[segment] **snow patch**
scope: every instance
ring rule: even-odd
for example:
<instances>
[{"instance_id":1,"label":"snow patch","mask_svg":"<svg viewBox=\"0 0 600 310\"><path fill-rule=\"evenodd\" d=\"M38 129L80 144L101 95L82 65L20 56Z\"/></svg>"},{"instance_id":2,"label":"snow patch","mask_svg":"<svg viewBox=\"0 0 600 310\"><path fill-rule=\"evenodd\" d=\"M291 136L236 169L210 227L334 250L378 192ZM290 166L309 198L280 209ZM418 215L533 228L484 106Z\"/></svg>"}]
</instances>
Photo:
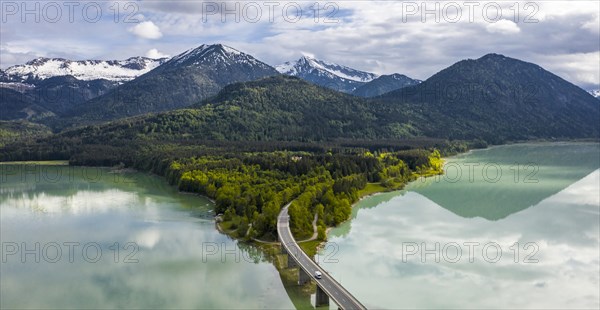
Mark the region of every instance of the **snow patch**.
<instances>
[{"instance_id":1,"label":"snow patch","mask_svg":"<svg viewBox=\"0 0 600 310\"><path fill-rule=\"evenodd\" d=\"M92 60L74 61L58 58L51 59L47 58L38 58L23 65L18 65L10 67L4 72L13 79L25 81L31 78L41 80L53 77L70 75L80 80L87 80L104 79L119 82L123 82L131 80L154 69L166 61L166 59L154 59L143 57L133 57L126 60L114 60L110 61L100 60Z\"/></svg>"},{"instance_id":2,"label":"snow patch","mask_svg":"<svg viewBox=\"0 0 600 310\"><path fill-rule=\"evenodd\" d=\"M36 85L17 82L0 82L0 87L11 89L19 92L23 92L34 89Z\"/></svg>"},{"instance_id":3,"label":"snow patch","mask_svg":"<svg viewBox=\"0 0 600 310\"><path fill-rule=\"evenodd\" d=\"M275 68L279 73L289 75L295 76L297 71L295 69L295 64L297 63L288 62L284 62L286 63L275 66Z\"/></svg>"},{"instance_id":4,"label":"snow patch","mask_svg":"<svg viewBox=\"0 0 600 310\"><path fill-rule=\"evenodd\" d=\"M311 71L316 69L321 73L326 76L336 77L351 81L364 83L369 82L378 77L379 75L354 69L349 67L316 59L308 56L304 56L295 62L289 62L276 66L276 70L283 74L297 76Z\"/></svg>"}]
</instances>

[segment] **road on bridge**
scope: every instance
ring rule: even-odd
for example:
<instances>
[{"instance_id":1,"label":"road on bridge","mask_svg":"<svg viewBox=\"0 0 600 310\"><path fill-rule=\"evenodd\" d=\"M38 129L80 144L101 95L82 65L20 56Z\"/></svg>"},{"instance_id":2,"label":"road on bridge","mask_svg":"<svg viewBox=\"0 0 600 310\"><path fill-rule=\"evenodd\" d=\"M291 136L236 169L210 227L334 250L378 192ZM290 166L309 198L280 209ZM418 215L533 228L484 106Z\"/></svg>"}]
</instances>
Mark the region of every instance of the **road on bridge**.
<instances>
[{"instance_id":1,"label":"road on bridge","mask_svg":"<svg viewBox=\"0 0 600 310\"><path fill-rule=\"evenodd\" d=\"M298 264L316 283L341 309L367 309L361 303L330 275L303 252L298 245L292 235L289 225L289 221L288 208L291 203L283 208L278 216L277 227L278 234L281 242L288 254L288 259L293 258ZM322 279L315 279L315 271L320 271L322 275Z\"/></svg>"}]
</instances>

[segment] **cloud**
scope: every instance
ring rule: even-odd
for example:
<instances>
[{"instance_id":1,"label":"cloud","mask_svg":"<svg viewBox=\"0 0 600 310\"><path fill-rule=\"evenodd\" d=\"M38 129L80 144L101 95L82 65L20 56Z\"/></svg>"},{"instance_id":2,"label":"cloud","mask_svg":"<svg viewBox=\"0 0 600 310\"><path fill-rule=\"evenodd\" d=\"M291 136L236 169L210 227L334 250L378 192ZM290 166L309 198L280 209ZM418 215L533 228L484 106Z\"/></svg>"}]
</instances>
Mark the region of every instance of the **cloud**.
<instances>
[{"instance_id":1,"label":"cloud","mask_svg":"<svg viewBox=\"0 0 600 310\"><path fill-rule=\"evenodd\" d=\"M582 25L582 29L586 29L593 33L597 34L600 33L600 15L596 15L595 18L592 19Z\"/></svg>"},{"instance_id":2,"label":"cloud","mask_svg":"<svg viewBox=\"0 0 600 310\"><path fill-rule=\"evenodd\" d=\"M163 35L161 32L159 27L155 25L152 21L145 21L140 23L135 26L128 29L130 32L139 37L147 39L158 39L162 37Z\"/></svg>"},{"instance_id":3,"label":"cloud","mask_svg":"<svg viewBox=\"0 0 600 310\"><path fill-rule=\"evenodd\" d=\"M171 57L169 55L159 52L156 48L152 48L154 49L151 49L147 52L146 52L145 56L149 58L156 59Z\"/></svg>"},{"instance_id":4,"label":"cloud","mask_svg":"<svg viewBox=\"0 0 600 310\"><path fill-rule=\"evenodd\" d=\"M0 47L0 68L7 68L12 65L17 64L21 64L29 61L41 55L32 52L26 51L17 51L11 50L7 48Z\"/></svg>"},{"instance_id":5,"label":"cloud","mask_svg":"<svg viewBox=\"0 0 600 310\"><path fill-rule=\"evenodd\" d=\"M63 22L55 24L30 22L22 23L20 18L11 18L0 29L2 35L0 65L4 67L27 61L36 56L59 57L70 59L125 59L132 56L149 55L154 56L175 55L204 43L223 43L250 54L272 66L307 55L379 74L402 73L414 78L425 79L460 60L477 58L492 52L539 64L569 81L586 88L597 88L598 58L600 39L598 35L598 3L590 1L542 1L533 6L530 1L500 2L504 19L492 24L483 18L482 10L486 3L482 1L473 13L474 21L470 21L469 8L461 4L462 18L456 23L447 22L450 17L443 15L440 22L435 22L435 16L428 14L426 22L422 21L422 12L404 19L402 1L336 1L336 9L323 9L317 22L312 14L313 10L303 4L303 18L296 22L287 22L282 10L287 0L279 3L272 12L262 4L262 19L256 23L245 22L243 12L239 23L234 21L236 16L229 14L223 23L221 14L208 15L208 20L203 19L201 1L138 1L135 18L142 21L138 24L114 23L112 18L93 23L81 20L71 23L63 16ZM336 23L324 22L324 17L335 17ZM131 44L132 34L144 39ZM110 11L110 2L106 2L106 11ZM60 43L49 46L48 40ZM517 2L520 10L514 10Z\"/></svg>"},{"instance_id":6,"label":"cloud","mask_svg":"<svg viewBox=\"0 0 600 310\"><path fill-rule=\"evenodd\" d=\"M537 63L541 65L546 69L588 90L597 89L600 84L600 51L595 52L554 55L542 55L537 57Z\"/></svg>"},{"instance_id":7,"label":"cloud","mask_svg":"<svg viewBox=\"0 0 600 310\"><path fill-rule=\"evenodd\" d=\"M486 30L490 33L509 34L513 34L521 32L521 30L518 25L514 22L509 20L503 19L493 23L489 24L486 26Z\"/></svg>"},{"instance_id":8,"label":"cloud","mask_svg":"<svg viewBox=\"0 0 600 310\"><path fill-rule=\"evenodd\" d=\"M203 1L170 1L166 2L156 1L148 1L143 3L143 8L150 11L164 13L194 14L201 14L204 5ZM216 3L218 8L220 7L220 3L213 2L210 4Z\"/></svg>"}]
</instances>

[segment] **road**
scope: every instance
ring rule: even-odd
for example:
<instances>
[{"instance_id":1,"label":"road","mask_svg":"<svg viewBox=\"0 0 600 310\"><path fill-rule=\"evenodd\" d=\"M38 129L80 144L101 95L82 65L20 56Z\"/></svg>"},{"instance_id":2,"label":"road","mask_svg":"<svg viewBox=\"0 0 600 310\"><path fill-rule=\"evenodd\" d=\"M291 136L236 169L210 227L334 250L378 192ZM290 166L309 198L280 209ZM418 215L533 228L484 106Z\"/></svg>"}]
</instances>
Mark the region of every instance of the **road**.
<instances>
[{"instance_id":1,"label":"road","mask_svg":"<svg viewBox=\"0 0 600 310\"><path fill-rule=\"evenodd\" d=\"M299 266L304 269L322 290L342 309L367 309L359 301L342 286L330 275L303 252L299 247L292 235L289 225L288 204L281 211L278 217L277 225L277 229L281 243L285 248L289 256L292 256ZM321 279L314 279L315 271L320 271L322 275Z\"/></svg>"}]
</instances>

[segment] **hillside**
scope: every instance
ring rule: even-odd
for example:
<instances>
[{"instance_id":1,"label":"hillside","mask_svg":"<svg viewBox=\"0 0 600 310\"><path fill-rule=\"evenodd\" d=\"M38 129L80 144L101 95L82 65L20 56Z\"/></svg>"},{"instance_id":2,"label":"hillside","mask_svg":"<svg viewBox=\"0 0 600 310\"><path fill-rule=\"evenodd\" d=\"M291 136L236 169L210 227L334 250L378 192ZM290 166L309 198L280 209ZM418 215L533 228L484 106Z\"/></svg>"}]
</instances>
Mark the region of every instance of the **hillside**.
<instances>
[{"instance_id":1,"label":"hillside","mask_svg":"<svg viewBox=\"0 0 600 310\"><path fill-rule=\"evenodd\" d=\"M388 121L399 115L405 115L427 136L454 139L471 139L480 138L493 143L518 140L563 138L598 138L600 134L600 106L598 100L582 89L545 70L537 65L495 54L489 54L478 59L461 61L445 69L418 85L391 92L373 100L390 110Z\"/></svg>"},{"instance_id":2,"label":"hillside","mask_svg":"<svg viewBox=\"0 0 600 310\"><path fill-rule=\"evenodd\" d=\"M47 117L53 117L54 113L43 107L38 104L39 102L34 95L3 87L0 87L0 120L34 119L39 119Z\"/></svg>"},{"instance_id":3,"label":"hillside","mask_svg":"<svg viewBox=\"0 0 600 310\"><path fill-rule=\"evenodd\" d=\"M48 120L48 117L63 116L70 110L79 106L89 100L104 94L119 84L116 82L103 79L89 80L81 80L77 79L72 76L56 76L41 80L36 80L34 84L29 84L17 82L5 83L0 86L0 106L1 119L8 120L13 120L26 119L38 121L42 119Z\"/></svg>"},{"instance_id":4,"label":"hillside","mask_svg":"<svg viewBox=\"0 0 600 310\"><path fill-rule=\"evenodd\" d=\"M3 147L7 144L18 142L31 142L37 139L45 137L50 135L52 133L48 127L39 124L33 123L26 121L4 121L0 120L0 147Z\"/></svg>"},{"instance_id":5,"label":"hillside","mask_svg":"<svg viewBox=\"0 0 600 310\"><path fill-rule=\"evenodd\" d=\"M93 126L67 132L63 135L83 138L106 139L131 139L136 138L164 140L200 139L204 140L299 141L320 141L328 139L343 138L367 139L388 136L377 123L377 118L366 101L314 85L297 78L278 76L250 82L234 84L226 87L215 96L191 108L135 117L116 121L99 126Z\"/></svg>"}]
</instances>

